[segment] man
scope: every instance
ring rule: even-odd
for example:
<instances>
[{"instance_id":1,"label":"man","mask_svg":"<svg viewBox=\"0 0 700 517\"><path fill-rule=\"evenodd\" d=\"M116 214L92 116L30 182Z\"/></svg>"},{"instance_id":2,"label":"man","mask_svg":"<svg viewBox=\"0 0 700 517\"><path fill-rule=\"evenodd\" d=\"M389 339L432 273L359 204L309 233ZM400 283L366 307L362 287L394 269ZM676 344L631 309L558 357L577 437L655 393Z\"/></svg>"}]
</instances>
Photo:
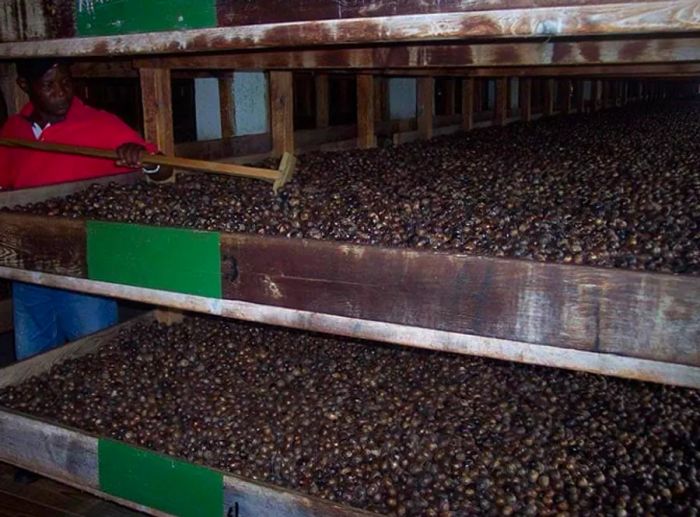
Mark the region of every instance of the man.
<instances>
[{"instance_id":1,"label":"man","mask_svg":"<svg viewBox=\"0 0 700 517\"><path fill-rule=\"evenodd\" d=\"M60 60L48 58L22 61L17 65L18 85L30 98L19 114L10 117L0 131L0 137L25 139L66 144L115 149L119 158L116 162L106 159L0 146L0 189L17 189L85 179L126 172L142 166L140 159L143 152L156 153L156 147L146 142L115 115L88 107L73 95L73 85L68 65ZM16 358L20 360L115 324L117 319L116 302L108 299L29 284L14 282L13 297ZM164 179L172 172L157 168L143 170L157 179Z\"/></svg>"}]
</instances>

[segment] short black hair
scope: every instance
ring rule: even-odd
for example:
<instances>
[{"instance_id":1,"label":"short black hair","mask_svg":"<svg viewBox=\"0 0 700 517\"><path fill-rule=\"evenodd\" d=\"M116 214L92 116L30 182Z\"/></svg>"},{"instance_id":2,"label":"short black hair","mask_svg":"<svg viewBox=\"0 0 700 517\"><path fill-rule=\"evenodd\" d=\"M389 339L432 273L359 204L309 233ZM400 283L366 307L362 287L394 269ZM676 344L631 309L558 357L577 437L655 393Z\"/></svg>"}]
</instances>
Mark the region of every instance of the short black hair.
<instances>
[{"instance_id":1,"label":"short black hair","mask_svg":"<svg viewBox=\"0 0 700 517\"><path fill-rule=\"evenodd\" d=\"M37 58L20 60L16 64L18 76L31 81L41 78L48 70L57 65L64 64L67 62L61 58L51 57L45 58Z\"/></svg>"}]
</instances>

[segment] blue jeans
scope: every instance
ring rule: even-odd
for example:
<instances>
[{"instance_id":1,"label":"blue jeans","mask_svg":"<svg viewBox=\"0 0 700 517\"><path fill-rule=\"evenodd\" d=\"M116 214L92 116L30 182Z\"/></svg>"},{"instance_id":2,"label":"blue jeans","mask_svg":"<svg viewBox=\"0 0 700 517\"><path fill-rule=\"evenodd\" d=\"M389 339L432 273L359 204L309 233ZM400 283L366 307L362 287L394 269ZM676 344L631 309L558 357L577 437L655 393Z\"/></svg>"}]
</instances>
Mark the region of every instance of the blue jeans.
<instances>
[{"instance_id":1,"label":"blue jeans","mask_svg":"<svg viewBox=\"0 0 700 517\"><path fill-rule=\"evenodd\" d=\"M115 324L117 320L117 303L113 300L74 292L18 282L13 282L13 301L16 359L20 360L56 347Z\"/></svg>"}]
</instances>

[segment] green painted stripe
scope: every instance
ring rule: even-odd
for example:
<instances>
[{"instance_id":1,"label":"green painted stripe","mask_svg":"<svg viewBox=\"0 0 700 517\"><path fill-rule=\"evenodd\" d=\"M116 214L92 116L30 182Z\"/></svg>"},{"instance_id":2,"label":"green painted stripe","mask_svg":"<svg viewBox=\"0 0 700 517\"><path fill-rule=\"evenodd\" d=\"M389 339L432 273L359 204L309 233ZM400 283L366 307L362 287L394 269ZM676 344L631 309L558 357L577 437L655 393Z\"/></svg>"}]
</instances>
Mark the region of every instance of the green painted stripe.
<instances>
[{"instance_id":1,"label":"green painted stripe","mask_svg":"<svg viewBox=\"0 0 700 517\"><path fill-rule=\"evenodd\" d=\"M222 297L221 276L220 237L218 233L107 222L87 221L87 258L89 279L219 298Z\"/></svg>"},{"instance_id":2,"label":"green painted stripe","mask_svg":"<svg viewBox=\"0 0 700 517\"><path fill-rule=\"evenodd\" d=\"M173 30L216 27L217 21L216 4L214 0L75 0L77 17L76 22L78 36L101 36Z\"/></svg>"},{"instance_id":3,"label":"green painted stripe","mask_svg":"<svg viewBox=\"0 0 700 517\"><path fill-rule=\"evenodd\" d=\"M222 474L212 470L141 449L135 448L123 443L107 439L99 439L98 446L99 482L101 490L106 493L182 517L195 517L221 516L223 511L223 478Z\"/></svg>"}]
</instances>

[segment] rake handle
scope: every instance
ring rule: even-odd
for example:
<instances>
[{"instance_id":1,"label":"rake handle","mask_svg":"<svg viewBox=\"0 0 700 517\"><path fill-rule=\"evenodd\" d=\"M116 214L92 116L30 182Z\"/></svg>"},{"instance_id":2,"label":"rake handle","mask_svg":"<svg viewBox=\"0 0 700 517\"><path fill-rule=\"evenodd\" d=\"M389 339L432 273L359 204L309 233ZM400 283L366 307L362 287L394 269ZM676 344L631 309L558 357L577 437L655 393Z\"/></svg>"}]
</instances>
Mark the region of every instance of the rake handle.
<instances>
[{"instance_id":1,"label":"rake handle","mask_svg":"<svg viewBox=\"0 0 700 517\"><path fill-rule=\"evenodd\" d=\"M144 164L160 165L199 171L261 179L273 181L280 179L280 172L275 170L232 164L214 162L163 155L154 155L143 153L140 160ZM111 159L117 160L118 156L115 150L90 147L44 142L18 139L0 138L0 145L15 147L29 148L44 151Z\"/></svg>"}]
</instances>

